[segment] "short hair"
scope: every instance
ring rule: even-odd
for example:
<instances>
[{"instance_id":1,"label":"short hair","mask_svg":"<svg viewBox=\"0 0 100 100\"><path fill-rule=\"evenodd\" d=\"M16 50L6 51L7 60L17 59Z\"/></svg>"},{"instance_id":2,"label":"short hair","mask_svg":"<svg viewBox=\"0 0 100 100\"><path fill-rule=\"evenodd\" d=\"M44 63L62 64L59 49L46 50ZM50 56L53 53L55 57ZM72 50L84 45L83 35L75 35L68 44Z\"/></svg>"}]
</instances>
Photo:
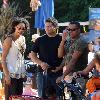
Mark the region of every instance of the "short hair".
<instances>
[{"instance_id":1,"label":"short hair","mask_svg":"<svg viewBox=\"0 0 100 100\"><path fill-rule=\"evenodd\" d=\"M56 19L53 17L48 17L50 18L46 19L46 22L49 22L53 24L53 26L58 27L58 23L57 19Z\"/></svg>"},{"instance_id":2,"label":"short hair","mask_svg":"<svg viewBox=\"0 0 100 100\"><path fill-rule=\"evenodd\" d=\"M68 24L74 24L79 28L81 28L81 26L79 22L75 21L72 21Z\"/></svg>"}]
</instances>

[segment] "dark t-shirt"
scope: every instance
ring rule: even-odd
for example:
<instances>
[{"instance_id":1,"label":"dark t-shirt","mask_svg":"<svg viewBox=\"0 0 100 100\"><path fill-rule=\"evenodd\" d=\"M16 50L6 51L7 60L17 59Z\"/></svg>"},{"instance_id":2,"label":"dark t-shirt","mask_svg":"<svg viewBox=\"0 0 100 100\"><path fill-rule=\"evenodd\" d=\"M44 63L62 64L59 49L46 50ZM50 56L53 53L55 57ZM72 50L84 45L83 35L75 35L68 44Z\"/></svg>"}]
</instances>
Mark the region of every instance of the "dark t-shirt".
<instances>
[{"instance_id":1,"label":"dark t-shirt","mask_svg":"<svg viewBox=\"0 0 100 100\"><path fill-rule=\"evenodd\" d=\"M44 62L45 62L49 65L53 67L56 67L60 65L62 61L62 58L58 58L58 48L60 44L62 37L61 36L57 34L55 37L49 37L48 35L44 35L40 37L36 40L34 45L33 46L32 51L36 53L38 53L39 57L39 59L43 61Z\"/></svg>"}]
</instances>

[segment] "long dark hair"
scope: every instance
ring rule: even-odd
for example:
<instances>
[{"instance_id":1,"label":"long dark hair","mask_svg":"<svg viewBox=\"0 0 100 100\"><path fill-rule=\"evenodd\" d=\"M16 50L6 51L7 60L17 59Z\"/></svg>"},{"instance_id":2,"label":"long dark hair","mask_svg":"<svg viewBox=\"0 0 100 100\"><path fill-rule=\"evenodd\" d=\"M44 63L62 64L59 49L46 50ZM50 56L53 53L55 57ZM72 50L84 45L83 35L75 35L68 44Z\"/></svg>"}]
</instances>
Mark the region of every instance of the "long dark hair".
<instances>
[{"instance_id":1,"label":"long dark hair","mask_svg":"<svg viewBox=\"0 0 100 100\"><path fill-rule=\"evenodd\" d=\"M27 29L26 23L23 21L18 20L14 20L12 23L12 28L10 34L11 34L15 32L15 28L18 24L23 23L25 24L25 28Z\"/></svg>"},{"instance_id":2,"label":"long dark hair","mask_svg":"<svg viewBox=\"0 0 100 100\"><path fill-rule=\"evenodd\" d=\"M10 34L14 33L15 31L15 27L22 22L19 21L17 20L12 22L12 27L11 25L12 28Z\"/></svg>"}]
</instances>

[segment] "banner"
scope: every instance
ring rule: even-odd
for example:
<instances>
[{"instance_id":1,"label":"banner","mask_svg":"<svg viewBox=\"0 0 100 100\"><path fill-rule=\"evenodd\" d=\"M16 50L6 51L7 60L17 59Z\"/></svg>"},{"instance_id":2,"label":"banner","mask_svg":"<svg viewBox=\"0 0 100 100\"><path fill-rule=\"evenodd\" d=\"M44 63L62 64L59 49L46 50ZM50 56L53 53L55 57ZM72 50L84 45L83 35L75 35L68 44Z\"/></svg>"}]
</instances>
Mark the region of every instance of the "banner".
<instances>
[{"instance_id":1,"label":"banner","mask_svg":"<svg viewBox=\"0 0 100 100\"><path fill-rule=\"evenodd\" d=\"M53 17L54 15L54 1L52 0L40 0L41 4L41 5L35 13L35 28L45 29L44 28L45 24L44 26L45 23L45 20L50 17Z\"/></svg>"},{"instance_id":2,"label":"banner","mask_svg":"<svg viewBox=\"0 0 100 100\"><path fill-rule=\"evenodd\" d=\"M96 41L94 40L98 37L100 37L100 8L89 8L89 31L90 29L89 34L89 41Z\"/></svg>"}]
</instances>

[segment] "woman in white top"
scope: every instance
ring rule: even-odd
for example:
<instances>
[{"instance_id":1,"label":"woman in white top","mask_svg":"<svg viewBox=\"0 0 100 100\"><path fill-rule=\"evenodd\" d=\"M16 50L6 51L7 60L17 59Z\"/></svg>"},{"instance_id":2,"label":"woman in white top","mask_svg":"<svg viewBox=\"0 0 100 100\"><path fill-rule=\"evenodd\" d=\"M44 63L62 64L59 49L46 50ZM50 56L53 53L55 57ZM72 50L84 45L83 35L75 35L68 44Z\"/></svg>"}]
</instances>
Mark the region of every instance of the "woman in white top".
<instances>
[{"instance_id":1,"label":"woman in white top","mask_svg":"<svg viewBox=\"0 0 100 100\"><path fill-rule=\"evenodd\" d=\"M2 65L4 74L5 78L4 76L5 82L5 100L9 100L9 97L12 95L21 95L23 91L23 80L25 76L26 71L25 73L24 57L23 55L25 50L25 40L24 36L22 36L24 31L27 29L27 24L26 26L25 22L22 22L18 20L14 21L13 20L12 27L12 32L10 33L13 33L8 36L7 37L4 41L3 45L2 60Z\"/></svg>"}]
</instances>

